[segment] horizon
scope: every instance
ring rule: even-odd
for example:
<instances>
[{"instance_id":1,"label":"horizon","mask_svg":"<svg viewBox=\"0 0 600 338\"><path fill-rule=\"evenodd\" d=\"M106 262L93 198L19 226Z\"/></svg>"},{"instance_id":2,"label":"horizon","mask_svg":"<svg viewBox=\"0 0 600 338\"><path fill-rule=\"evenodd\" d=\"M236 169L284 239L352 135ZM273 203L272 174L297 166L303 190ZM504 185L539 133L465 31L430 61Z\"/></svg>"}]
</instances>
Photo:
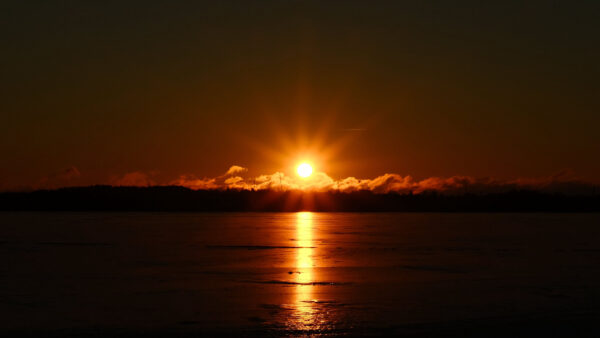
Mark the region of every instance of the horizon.
<instances>
[{"instance_id":1,"label":"horizon","mask_svg":"<svg viewBox=\"0 0 600 338\"><path fill-rule=\"evenodd\" d=\"M600 337L600 18L600 1L362 0L120 0L80 1L2 0L0 8L0 261L0 337L16 337L347 337Z\"/></svg>"},{"instance_id":2,"label":"horizon","mask_svg":"<svg viewBox=\"0 0 600 338\"><path fill-rule=\"evenodd\" d=\"M523 190L551 193L576 194L593 194L597 192L599 184L583 181L568 172L561 172L552 176L537 178L521 178L509 180L500 180L488 177L479 178L456 176L446 178L431 177L420 180L415 179L409 175L385 174L372 179L359 179L352 177L336 180L322 172L312 171L306 176L296 175L289 176L281 172L253 177L245 175L248 169L234 164L224 174L210 178L201 178L191 175L183 175L176 179L165 182L158 182L150 175L139 172L128 173L117 179L113 179L109 182L85 185L76 183L73 177L78 177L79 173L76 168L70 168L62 175L58 175L52 179L40 182L37 186L19 187L0 189L0 192L11 192L43 190L52 190L73 187L107 186L116 187L151 187L178 186L196 190L263 190L286 191L321 192L335 191L340 192L371 191L377 193L419 194L426 192L433 192L451 194L462 194L466 192L484 194Z\"/></svg>"},{"instance_id":3,"label":"horizon","mask_svg":"<svg viewBox=\"0 0 600 338\"><path fill-rule=\"evenodd\" d=\"M515 212L576 213L600 213L600 195L598 187L579 187L579 191L568 193L554 190L509 189L490 191L476 191L468 188L450 191L425 190L417 193L393 191L381 192L370 190L355 190L351 191L329 190L318 191L271 189L193 189L181 186L149 186L145 187L98 185L94 186L61 188L53 190L39 190L24 192L8 192L0 193L0 211L47 211L62 212L77 211L102 212L156 212L300 212L304 211L319 212L460 212L466 213L475 212L508 213Z\"/></svg>"}]
</instances>

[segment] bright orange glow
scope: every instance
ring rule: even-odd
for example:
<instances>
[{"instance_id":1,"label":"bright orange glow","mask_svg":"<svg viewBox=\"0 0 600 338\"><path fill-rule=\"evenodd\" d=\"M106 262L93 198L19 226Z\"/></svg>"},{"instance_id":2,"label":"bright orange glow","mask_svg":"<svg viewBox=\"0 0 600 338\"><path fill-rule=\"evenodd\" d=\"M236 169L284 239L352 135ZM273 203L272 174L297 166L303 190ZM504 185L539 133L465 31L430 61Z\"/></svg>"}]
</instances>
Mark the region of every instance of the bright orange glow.
<instances>
[{"instance_id":1,"label":"bright orange glow","mask_svg":"<svg viewBox=\"0 0 600 338\"><path fill-rule=\"evenodd\" d=\"M298 329L303 330L313 328L316 321L313 296L314 286L310 283L314 283L313 267L314 269L313 254L313 214L310 212L297 212L296 230L297 244L300 247L297 249L296 266L297 272L295 280L297 282L295 295L296 295L295 303L298 311L294 325Z\"/></svg>"},{"instance_id":2,"label":"bright orange glow","mask_svg":"<svg viewBox=\"0 0 600 338\"><path fill-rule=\"evenodd\" d=\"M297 171L298 175L304 178L308 177L312 174L313 170L311 165L305 162L306 163L302 163L297 167Z\"/></svg>"}]
</instances>

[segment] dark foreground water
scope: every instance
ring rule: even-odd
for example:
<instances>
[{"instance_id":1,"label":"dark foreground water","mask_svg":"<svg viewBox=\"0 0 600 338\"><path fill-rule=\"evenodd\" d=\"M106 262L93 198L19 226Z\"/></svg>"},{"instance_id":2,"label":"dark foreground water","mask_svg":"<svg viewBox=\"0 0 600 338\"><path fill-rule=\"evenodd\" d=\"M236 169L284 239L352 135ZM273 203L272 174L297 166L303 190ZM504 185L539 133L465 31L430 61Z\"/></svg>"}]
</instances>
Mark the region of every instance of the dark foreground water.
<instances>
[{"instance_id":1,"label":"dark foreground water","mask_svg":"<svg viewBox=\"0 0 600 338\"><path fill-rule=\"evenodd\" d=\"M125 213L0 213L0 336L164 336L231 335L242 336L322 335L494 336L517 335L596 336L600 331L600 214L523 214L241 213L219 214Z\"/></svg>"}]
</instances>

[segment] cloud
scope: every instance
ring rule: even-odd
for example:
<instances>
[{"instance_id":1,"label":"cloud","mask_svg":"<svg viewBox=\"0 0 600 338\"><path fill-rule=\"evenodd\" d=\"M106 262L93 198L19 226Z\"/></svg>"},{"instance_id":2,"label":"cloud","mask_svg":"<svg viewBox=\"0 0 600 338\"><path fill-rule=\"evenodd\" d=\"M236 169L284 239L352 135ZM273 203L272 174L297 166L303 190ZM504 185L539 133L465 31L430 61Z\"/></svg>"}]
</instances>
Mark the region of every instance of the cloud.
<instances>
[{"instance_id":1,"label":"cloud","mask_svg":"<svg viewBox=\"0 0 600 338\"><path fill-rule=\"evenodd\" d=\"M200 179L192 175L182 175L177 179L170 182L169 181L169 185L175 185L182 186L197 190L215 189L226 188L221 185L217 184L215 178L206 178Z\"/></svg>"},{"instance_id":2,"label":"cloud","mask_svg":"<svg viewBox=\"0 0 600 338\"><path fill-rule=\"evenodd\" d=\"M199 178L193 174L183 175L176 179L169 182L168 184L182 186L197 190L208 189L247 189L246 183L243 183L243 178L239 176L232 176L234 175L243 173L247 171L247 168L233 164L224 174L213 178Z\"/></svg>"},{"instance_id":3,"label":"cloud","mask_svg":"<svg viewBox=\"0 0 600 338\"><path fill-rule=\"evenodd\" d=\"M65 168L57 172L53 173L41 178L34 188L39 189L51 189L61 187L72 186L77 184L81 174L77 167L71 166L72 167Z\"/></svg>"},{"instance_id":4,"label":"cloud","mask_svg":"<svg viewBox=\"0 0 600 338\"><path fill-rule=\"evenodd\" d=\"M280 172L245 178L241 176L248 169L238 166L232 166L224 175L214 178L199 179L192 177L181 178L170 183L196 189L209 189L280 190L330 191L350 192L364 190L380 193L420 194L427 192L438 192L446 194L470 194L499 193L514 190L534 190L553 193L557 192L564 193L581 194L594 193L595 186L579 180L568 173L561 173L547 177L537 178L523 178L512 180L500 180L492 178L476 178L468 176L434 177L418 180L408 175L404 176L393 173L387 173L371 179L362 179L351 177L336 180L322 172L316 172L308 178L302 178L295 176L288 176Z\"/></svg>"},{"instance_id":5,"label":"cloud","mask_svg":"<svg viewBox=\"0 0 600 338\"><path fill-rule=\"evenodd\" d=\"M111 185L120 186L149 186L156 185L156 183L151 176L155 176L156 172L146 173L138 171L133 172L127 173L120 177L113 177L110 181Z\"/></svg>"},{"instance_id":6,"label":"cloud","mask_svg":"<svg viewBox=\"0 0 600 338\"><path fill-rule=\"evenodd\" d=\"M248 169L237 165L232 165L225 174L225 176L233 175L242 173L246 171Z\"/></svg>"},{"instance_id":7,"label":"cloud","mask_svg":"<svg viewBox=\"0 0 600 338\"><path fill-rule=\"evenodd\" d=\"M162 184L182 186L197 190L229 189L242 190L274 190L285 191L298 190L319 192L328 191L350 192L359 191L370 191L377 193L421 194L428 192L436 192L450 195L465 194L501 193L516 190L532 190L550 193L583 194L592 194L600 191L598 187L580 180L567 171L546 177L534 178L522 178L511 180L501 180L493 178L476 178L468 176L434 177L417 180L409 175L401 175L393 173L386 173L371 179L365 178L348 177L336 180L322 172L316 172L307 178L302 178L295 175L289 176L281 172L260 175L255 177L243 177L248 169L234 164L222 175L215 177L208 177L200 178L194 175L182 175L175 179ZM132 172L110 181L114 185L143 186L160 185L153 179L155 173Z\"/></svg>"}]
</instances>

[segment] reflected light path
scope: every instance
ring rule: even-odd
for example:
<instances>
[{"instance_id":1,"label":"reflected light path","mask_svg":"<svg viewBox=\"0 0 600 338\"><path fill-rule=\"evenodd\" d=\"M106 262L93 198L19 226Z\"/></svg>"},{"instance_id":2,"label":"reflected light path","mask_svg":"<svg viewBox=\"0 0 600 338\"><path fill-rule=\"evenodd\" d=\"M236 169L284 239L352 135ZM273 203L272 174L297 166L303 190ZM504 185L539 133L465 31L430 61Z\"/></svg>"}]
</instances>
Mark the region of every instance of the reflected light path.
<instances>
[{"instance_id":1,"label":"reflected light path","mask_svg":"<svg viewBox=\"0 0 600 338\"><path fill-rule=\"evenodd\" d=\"M297 249L295 281L297 283L295 293L295 299L294 304L297 311L294 326L298 329L304 330L314 328L315 330L318 326L315 310L313 306L316 301L313 296L314 283L314 274L313 270L314 266L313 257L313 214L310 212L298 212L296 222L296 232L297 246L301 247Z\"/></svg>"}]
</instances>

